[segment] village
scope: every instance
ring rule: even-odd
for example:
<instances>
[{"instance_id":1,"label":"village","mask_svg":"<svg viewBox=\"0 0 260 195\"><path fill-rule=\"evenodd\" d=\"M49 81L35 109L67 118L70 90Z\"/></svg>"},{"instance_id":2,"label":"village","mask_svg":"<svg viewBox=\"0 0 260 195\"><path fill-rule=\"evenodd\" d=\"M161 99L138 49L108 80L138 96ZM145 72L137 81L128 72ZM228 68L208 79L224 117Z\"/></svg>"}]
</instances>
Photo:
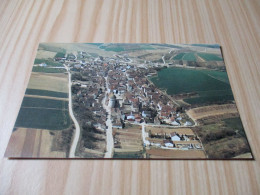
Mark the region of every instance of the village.
<instances>
[{"instance_id":1,"label":"village","mask_svg":"<svg viewBox=\"0 0 260 195\"><path fill-rule=\"evenodd\" d=\"M107 140L110 144L111 150L120 141L113 135L113 131L118 130L123 130L127 124L139 125L142 136L142 146L148 149L152 147L163 149L182 150L203 150L202 145L198 138L189 127L195 126L194 121L187 115L184 109L173 100L166 93L155 87L149 78L157 74L157 70L164 67L157 64L154 65L150 63L136 64L127 56L114 55L113 57L104 57L100 56L94 57L89 57L87 53L83 51L77 51L79 52L67 54L64 58L55 58L55 60L66 65L71 73L71 83L72 99L74 112L79 105L91 112L88 120L96 129L106 132ZM76 115L81 116L77 112Z\"/></svg>"}]
</instances>

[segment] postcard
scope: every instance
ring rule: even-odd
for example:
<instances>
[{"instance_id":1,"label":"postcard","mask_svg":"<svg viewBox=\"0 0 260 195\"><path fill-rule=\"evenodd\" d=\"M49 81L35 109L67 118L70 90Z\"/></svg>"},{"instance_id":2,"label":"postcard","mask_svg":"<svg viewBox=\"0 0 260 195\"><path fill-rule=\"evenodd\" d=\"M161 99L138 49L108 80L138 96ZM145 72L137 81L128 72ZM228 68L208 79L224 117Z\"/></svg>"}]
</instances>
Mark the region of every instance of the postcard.
<instances>
[{"instance_id":1,"label":"postcard","mask_svg":"<svg viewBox=\"0 0 260 195\"><path fill-rule=\"evenodd\" d=\"M234 98L221 51L220 45L216 44L207 45L203 44L155 44L89 43L41 43L38 48L31 75L13 130L5 155L10 158L60 158L115 159L253 159L253 157Z\"/></svg>"}]
</instances>

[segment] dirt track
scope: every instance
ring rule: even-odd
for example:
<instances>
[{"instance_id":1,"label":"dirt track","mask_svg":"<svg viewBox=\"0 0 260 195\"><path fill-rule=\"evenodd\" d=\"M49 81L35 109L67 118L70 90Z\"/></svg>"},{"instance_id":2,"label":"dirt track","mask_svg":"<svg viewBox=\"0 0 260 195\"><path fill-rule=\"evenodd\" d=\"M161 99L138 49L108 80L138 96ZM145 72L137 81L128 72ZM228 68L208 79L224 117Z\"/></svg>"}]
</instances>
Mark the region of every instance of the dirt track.
<instances>
[{"instance_id":1,"label":"dirt track","mask_svg":"<svg viewBox=\"0 0 260 195\"><path fill-rule=\"evenodd\" d=\"M48 96L44 96L34 95L25 94L25 97L39 98L50 99L57 100L68 101L68 98L61 98Z\"/></svg>"}]
</instances>

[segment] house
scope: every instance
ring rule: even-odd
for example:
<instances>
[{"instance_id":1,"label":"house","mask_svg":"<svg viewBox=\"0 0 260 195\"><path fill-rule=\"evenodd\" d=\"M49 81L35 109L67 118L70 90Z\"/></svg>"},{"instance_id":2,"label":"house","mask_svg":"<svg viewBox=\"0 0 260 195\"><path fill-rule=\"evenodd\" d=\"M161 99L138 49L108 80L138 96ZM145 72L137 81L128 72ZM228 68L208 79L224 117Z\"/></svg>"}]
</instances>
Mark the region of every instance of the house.
<instances>
[{"instance_id":1,"label":"house","mask_svg":"<svg viewBox=\"0 0 260 195\"><path fill-rule=\"evenodd\" d=\"M175 133L171 133L170 136L171 134L171 140L174 141L181 141L180 137L178 137L180 136Z\"/></svg>"},{"instance_id":2,"label":"house","mask_svg":"<svg viewBox=\"0 0 260 195\"><path fill-rule=\"evenodd\" d=\"M156 125L160 125L160 121L157 115L154 119L154 124Z\"/></svg>"},{"instance_id":3,"label":"house","mask_svg":"<svg viewBox=\"0 0 260 195\"><path fill-rule=\"evenodd\" d=\"M122 124L120 123L113 123L112 128L122 129Z\"/></svg>"},{"instance_id":4,"label":"house","mask_svg":"<svg viewBox=\"0 0 260 195\"><path fill-rule=\"evenodd\" d=\"M171 124L175 126L180 126L180 123L176 122L178 121L173 121Z\"/></svg>"},{"instance_id":5,"label":"house","mask_svg":"<svg viewBox=\"0 0 260 195\"><path fill-rule=\"evenodd\" d=\"M146 117L150 118L151 116L151 111L143 111L142 113L142 117L146 118Z\"/></svg>"},{"instance_id":6,"label":"house","mask_svg":"<svg viewBox=\"0 0 260 195\"><path fill-rule=\"evenodd\" d=\"M82 84L81 87L82 88L87 88L87 85L86 84Z\"/></svg>"},{"instance_id":7,"label":"house","mask_svg":"<svg viewBox=\"0 0 260 195\"><path fill-rule=\"evenodd\" d=\"M80 69L78 68L81 68L81 64L76 64L75 63L74 68Z\"/></svg>"},{"instance_id":8,"label":"house","mask_svg":"<svg viewBox=\"0 0 260 195\"><path fill-rule=\"evenodd\" d=\"M134 120L135 120L135 116L131 114L132 115L127 116L127 120L133 119Z\"/></svg>"},{"instance_id":9,"label":"house","mask_svg":"<svg viewBox=\"0 0 260 195\"><path fill-rule=\"evenodd\" d=\"M161 117L165 118L166 117L170 117L172 113L173 110L171 109L173 108L167 105L166 106L162 106L161 111Z\"/></svg>"},{"instance_id":10,"label":"house","mask_svg":"<svg viewBox=\"0 0 260 195\"><path fill-rule=\"evenodd\" d=\"M167 147L174 147L174 145L172 141L168 140L163 140L164 145Z\"/></svg>"},{"instance_id":11,"label":"house","mask_svg":"<svg viewBox=\"0 0 260 195\"><path fill-rule=\"evenodd\" d=\"M192 126L192 123L190 121L186 121L184 125L185 126Z\"/></svg>"},{"instance_id":12,"label":"house","mask_svg":"<svg viewBox=\"0 0 260 195\"><path fill-rule=\"evenodd\" d=\"M101 128L101 123L97 122L92 125L96 128Z\"/></svg>"},{"instance_id":13,"label":"house","mask_svg":"<svg viewBox=\"0 0 260 195\"><path fill-rule=\"evenodd\" d=\"M79 97L82 97L82 93L80 89L77 93L78 98Z\"/></svg>"},{"instance_id":14,"label":"house","mask_svg":"<svg viewBox=\"0 0 260 195\"><path fill-rule=\"evenodd\" d=\"M142 117L138 116L136 117L135 118L135 122L140 123L142 119L140 118Z\"/></svg>"},{"instance_id":15,"label":"house","mask_svg":"<svg viewBox=\"0 0 260 195\"><path fill-rule=\"evenodd\" d=\"M160 111L162 108L163 104L160 100L157 105L158 110Z\"/></svg>"}]
</instances>

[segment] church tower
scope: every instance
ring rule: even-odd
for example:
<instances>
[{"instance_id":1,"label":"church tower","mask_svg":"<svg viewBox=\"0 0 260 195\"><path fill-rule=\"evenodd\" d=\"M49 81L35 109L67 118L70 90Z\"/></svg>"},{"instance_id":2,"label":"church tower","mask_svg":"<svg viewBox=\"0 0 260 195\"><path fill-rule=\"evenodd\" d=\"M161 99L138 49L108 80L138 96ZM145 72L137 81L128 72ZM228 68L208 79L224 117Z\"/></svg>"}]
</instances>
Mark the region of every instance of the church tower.
<instances>
[{"instance_id":1,"label":"church tower","mask_svg":"<svg viewBox=\"0 0 260 195\"><path fill-rule=\"evenodd\" d=\"M109 102L108 106L112 108L114 108L115 107L116 97L113 93L110 93L109 96Z\"/></svg>"}]
</instances>

